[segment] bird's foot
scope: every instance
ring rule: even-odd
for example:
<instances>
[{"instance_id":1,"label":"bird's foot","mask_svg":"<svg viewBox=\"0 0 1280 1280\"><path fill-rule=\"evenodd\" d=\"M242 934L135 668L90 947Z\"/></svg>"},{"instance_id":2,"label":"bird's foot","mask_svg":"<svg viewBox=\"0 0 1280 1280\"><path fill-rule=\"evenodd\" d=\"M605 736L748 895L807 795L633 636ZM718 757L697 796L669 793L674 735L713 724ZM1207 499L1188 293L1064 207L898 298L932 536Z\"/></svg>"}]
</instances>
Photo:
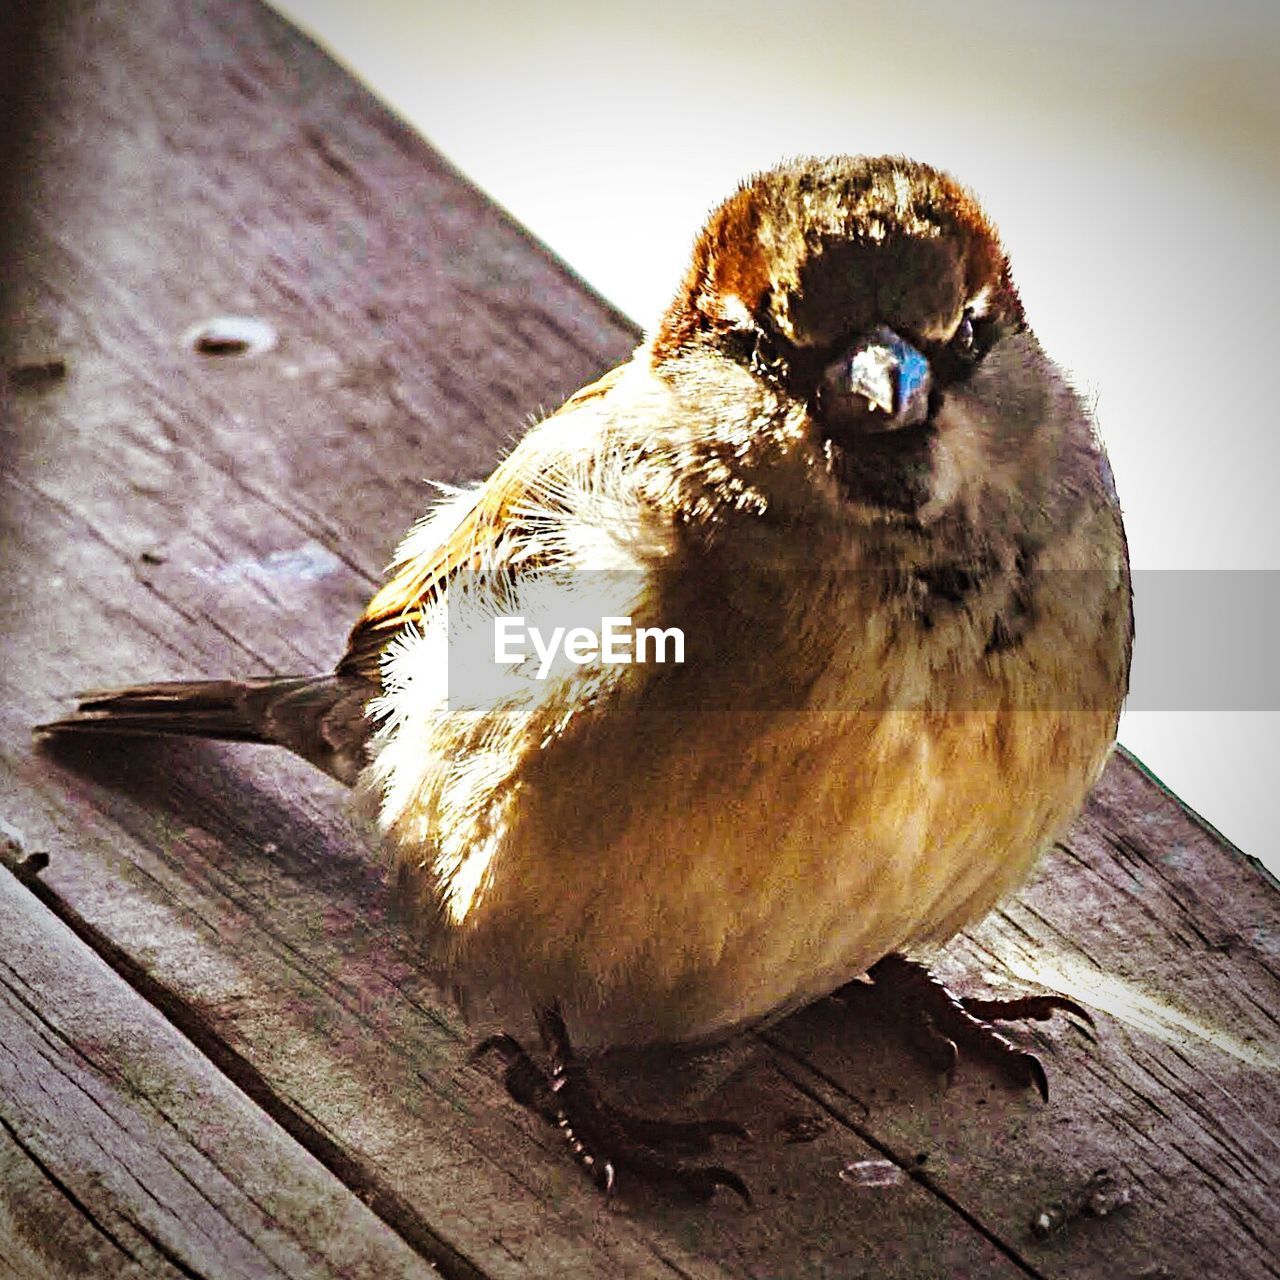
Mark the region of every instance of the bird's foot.
<instances>
[{"instance_id":1,"label":"bird's foot","mask_svg":"<svg viewBox=\"0 0 1280 1280\"><path fill-rule=\"evenodd\" d=\"M544 1071L514 1037L504 1033L488 1038L474 1050L473 1061L493 1051L504 1061L504 1083L510 1096L561 1131L575 1160L606 1195L613 1190L616 1169L624 1169L649 1180L678 1185L699 1199L709 1198L718 1186L728 1187L750 1204L750 1192L739 1174L720 1166L702 1165L684 1157L711 1151L711 1139L719 1134L747 1138L747 1130L734 1122L717 1120L681 1122L639 1116L607 1102L598 1093L586 1069L573 1050L562 1015L556 1006L538 1013L538 1024L548 1055L549 1069Z\"/></svg>"},{"instance_id":2,"label":"bird's foot","mask_svg":"<svg viewBox=\"0 0 1280 1280\"><path fill-rule=\"evenodd\" d=\"M868 971L873 984L849 983L834 994L848 1004L870 1003L906 1027L912 1045L936 1068L953 1076L960 1049L995 1066L1010 1082L1023 1086L1034 1084L1044 1100L1048 1100L1048 1080L1040 1060L1002 1036L992 1023L1017 1020L1045 1020L1060 1012L1072 1014L1091 1029L1094 1024L1089 1012L1072 1000L1059 995L1040 995L998 1000L957 997L921 963L893 953L878 962Z\"/></svg>"}]
</instances>

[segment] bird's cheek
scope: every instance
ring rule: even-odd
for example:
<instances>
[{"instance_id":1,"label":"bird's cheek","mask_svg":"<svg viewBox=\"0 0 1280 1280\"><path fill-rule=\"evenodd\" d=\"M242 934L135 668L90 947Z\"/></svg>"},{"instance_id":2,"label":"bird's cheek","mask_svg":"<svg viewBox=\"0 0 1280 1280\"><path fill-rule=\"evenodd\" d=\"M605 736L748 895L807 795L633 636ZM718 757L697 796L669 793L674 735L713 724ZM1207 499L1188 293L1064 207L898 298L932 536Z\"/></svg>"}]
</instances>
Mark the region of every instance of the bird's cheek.
<instances>
[{"instance_id":1,"label":"bird's cheek","mask_svg":"<svg viewBox=\"0 0 1280 1280\"><path fill-rule=\"evenodd\" d=\"M980 399L962 391L945 393L938 402L933 416L934 432L931 442L929 459L928 496L919 509L918 517L923 525L934 522L966 501L966 495L973 495L982 487L992 468L994 457L991 420Z\"/></svg>"}]
</instances>

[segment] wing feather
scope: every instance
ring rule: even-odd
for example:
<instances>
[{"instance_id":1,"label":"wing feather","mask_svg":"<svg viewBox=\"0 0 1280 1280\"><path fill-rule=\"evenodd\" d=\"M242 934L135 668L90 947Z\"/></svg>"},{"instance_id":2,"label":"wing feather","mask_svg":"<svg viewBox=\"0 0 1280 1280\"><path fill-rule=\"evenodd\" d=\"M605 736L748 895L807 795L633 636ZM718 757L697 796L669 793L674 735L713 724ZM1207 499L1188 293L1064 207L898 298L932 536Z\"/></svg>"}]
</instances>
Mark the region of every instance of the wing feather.
<instances>
[{"instance_id":1,"label":"wing feather","mask_svg":"<svg viewBox=\"0 0 1280 1280\"><path fill-rule=\"evenodd\" d=\"M530 513L537 507L537 485L550 458L539 464L540 443L555 437L544 427L606 397L616 385L625 366L619 366L571 396L553 415L527 436L478 489L458 491L455 497L415 529L403 543L386 584L375 594L349 635L347 649L336 671L341 675L356 675L380 684L382 654L389 641L406 626L418 622L458 572L491 570L519 559L522 564L535 564ZM423 536L440 526L438 541ZM451 525L448 518L455 510L459 517Z\"/></svg>"}]
</instances>

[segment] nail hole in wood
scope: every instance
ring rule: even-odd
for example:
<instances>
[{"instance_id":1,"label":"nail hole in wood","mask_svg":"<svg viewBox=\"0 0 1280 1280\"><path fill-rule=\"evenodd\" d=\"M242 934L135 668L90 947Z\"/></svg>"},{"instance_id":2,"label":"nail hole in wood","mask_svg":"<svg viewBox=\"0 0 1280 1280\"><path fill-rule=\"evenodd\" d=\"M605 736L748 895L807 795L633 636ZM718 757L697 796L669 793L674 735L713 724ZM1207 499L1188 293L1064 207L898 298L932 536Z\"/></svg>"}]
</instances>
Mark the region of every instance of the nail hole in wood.
<instances>
[{"instance_id":1,"label":"nail hole in wood","mask_svg":"<svg viewBox=\"0 0 1280 1280\"><path fill-rule=\"evenodd\" d=\"M10 382L15 388L24 389L41 388L60 381L66 377L68 370L66 359L58 355L50 358L20 361L10 366L9 371Z\"/></svg>"},{"instance_id":2,"label":"nail hole in wood","mask_svg":"<svg viewBox=\"0 0 1280 1280\"><path fill-rule=\"evenodd\" d=\"M202 322L188 330L182 342L198 354L209 357L223 357L256 355L272 349L277 343L276 330L266 322L252 317L236 316L221 316Z\"/></svg>"}]
</instances>

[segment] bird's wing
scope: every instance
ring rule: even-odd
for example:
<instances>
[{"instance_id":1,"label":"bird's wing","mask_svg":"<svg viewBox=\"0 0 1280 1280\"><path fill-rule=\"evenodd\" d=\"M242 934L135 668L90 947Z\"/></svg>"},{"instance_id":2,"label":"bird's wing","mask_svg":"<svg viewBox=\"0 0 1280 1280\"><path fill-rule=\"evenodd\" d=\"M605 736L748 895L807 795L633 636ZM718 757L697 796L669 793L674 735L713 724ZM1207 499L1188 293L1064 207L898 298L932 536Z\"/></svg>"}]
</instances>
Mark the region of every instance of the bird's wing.
<instances>
[{"instance_id":1,"label":"bird's wing","mask_svg":"<svg viewBox=\"0 0 1280 1280\"><path fill-rule=\"evenodd\" d=\"M537 504L531 484L555 455L539 460L542 443L560 435L542 430L531 433L495 470L479 490L457 495L458 507L466 508L454 525L443 521L438 540L427 535L436 526L431 517L404 541L386 584L376 593L349 635L346 651L336 670L338 675L356 675L379 684L382 653L388 643L406 624L417 623L458 572L485 571L519 562L522 568L535 566L538 560L528 514ZM610 394L626 366L619 366L571 396L548 420L565 427L564 418Z\"/></svg>"}]
</instances>

